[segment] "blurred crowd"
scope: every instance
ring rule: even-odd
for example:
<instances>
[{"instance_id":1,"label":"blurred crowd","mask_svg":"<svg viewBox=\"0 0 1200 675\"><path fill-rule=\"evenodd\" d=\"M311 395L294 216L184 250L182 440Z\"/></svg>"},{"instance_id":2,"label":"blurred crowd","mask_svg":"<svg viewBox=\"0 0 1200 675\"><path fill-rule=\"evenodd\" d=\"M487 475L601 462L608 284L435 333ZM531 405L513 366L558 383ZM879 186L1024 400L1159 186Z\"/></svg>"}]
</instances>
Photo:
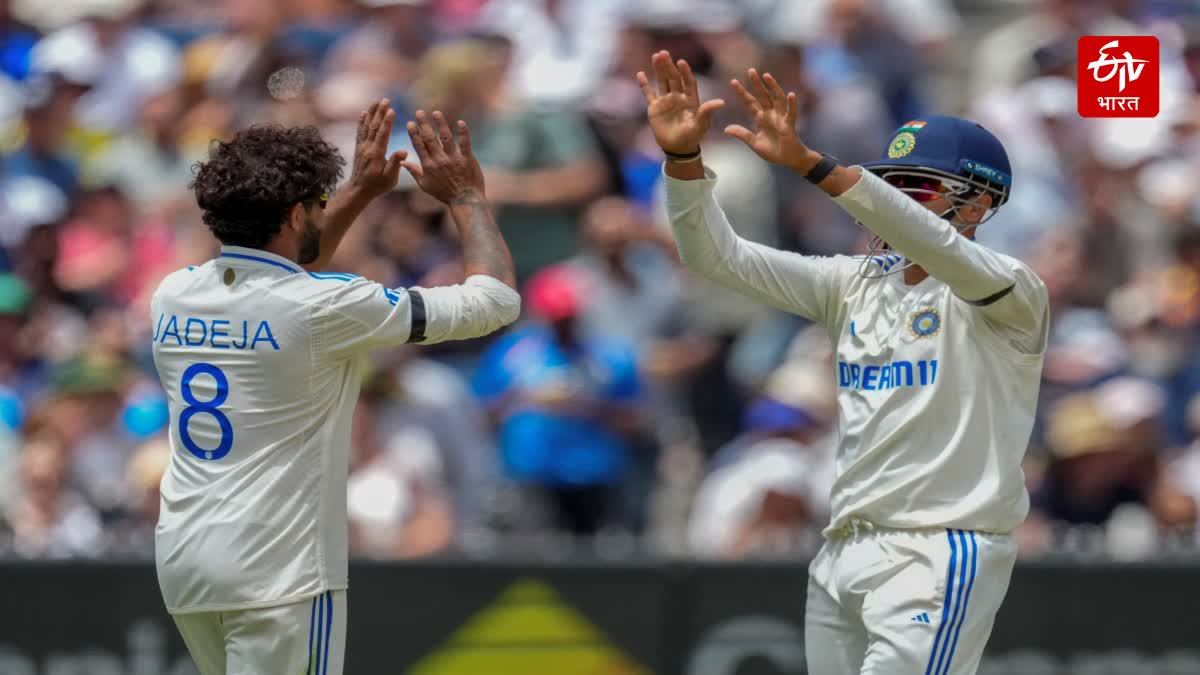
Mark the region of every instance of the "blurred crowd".
<instances>
[{"instance_id":1,"label":"blurred crowd","mask_svg":"<svg viewBox=\"0 0 1200 675\"><path fill-rule=\"evenodd\" d=\"M1018 537L1026 556L1080 549L1129 559L1157 555L1170 541L1189 543L1200 522L1200 201L1200 22L1180 0L56 0L0 0L0 557L146 556L152 549L158 483L169 460L168 413L150 358L148 296L165 273L209 259L218 251L186 186L208 143L248 124L315 125L349 157L358 113L375 97L389 96L403 121L420 107L467 120L487 176L487 191L516 262L526 308L521 322L502 334L468 342L379 353L354 418L349 499L353 552L362 557L405 558L554 539L671 555L732 558L805 552L827 520L836 420L830 346L823 331L696 279L681 269L665 222L658 152L645 125L644 101L632 76L658 48L688 60L701 78L701 95L728 96L727 81L753 65L770 72L801 99L801 134L812 146L852 164L877 157L898 125L933 111L972 117L1002 137L1014 164L1014 198L980 233L981 241L1030 262L1049 287L1053 316L1038 421L1025 465L1034 509ZM742 115L733 104L718 114L704 159L720 176L718 198L743 237L812 255L861 251L864 231L798 176L765 164L719 130ZM462 277L455 232L436 203L405 182L363 214L331 266L396 286L452 284ZM1153 33L1162 42L1162 113L1152 120L1082 120L1075 112L1076 39L1079 35ZM391 149L406 149L409 139L398 124Z\"/></svg>"}]
</instances>

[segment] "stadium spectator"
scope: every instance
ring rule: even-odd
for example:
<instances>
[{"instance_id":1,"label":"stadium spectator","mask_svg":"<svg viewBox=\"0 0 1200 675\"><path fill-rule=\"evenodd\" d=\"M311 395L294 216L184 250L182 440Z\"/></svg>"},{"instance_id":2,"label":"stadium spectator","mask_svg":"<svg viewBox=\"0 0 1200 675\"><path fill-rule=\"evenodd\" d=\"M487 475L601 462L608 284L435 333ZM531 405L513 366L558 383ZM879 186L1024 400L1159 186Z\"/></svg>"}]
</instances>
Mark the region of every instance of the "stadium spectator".
<instances>
[{"instance_id":1,"label":"stadium spectator","mask_svg":"<svg viewBox=\"0 0 1200 675\"><path fill-rule=\"evenodd\" d=\"M104 143L113 135L132 128L144 100L171 86L178 76L179 62L177 50L165 37L134 22L133 17L146 0L90 0L86 2L51 3L59 13L54 21L60 28L49 33L33 48L33 64L36 71L41 67L39 62L50 54L87 54L96 75L92 87L79 102L78 121L91 137L89 143Z\"/></svg>"},{"instance_id":2,"label":"stadium spectator","mask_svg":"<svg viewBox=\"0 0 1200 675\"><path fill-rule=\"evenodd\" d=\"M102 553L103 531L98 514L83 498L68 486L69 464L66 449L49 435L29 438L20 452L20 485L17 498L6 510L2 526L10 535L14 552L21 557L44 558L94 557Z\"/></svg>"},{"instance_id":3,"label":"stadium spectator","mask_svg":"<svg viewBox=\"0 0 1200 675\"><path fill-rule=\"evenodd\" d=\"M1055 403L1050 413L1046 438L1051 454L1050 461L1031 492L1032 512L1024 527L1023 539L1028 543L1049 535L1043 530L1054 524L1105 526L1116 511L1127 503L1148 508L1157 505L1153 498L1160 484L1161 457L1164 446L1162 427L1163 394L1157 386L1145 380L1127 377L1110 380L1094 390L1063 397Z\"/></svg>"},{"instance_id":4,"label":"stadium spectator","mask_svg":"<svg viewBox=\"0 0 1200 675\"><path fill-rule=\"evenodd\" d=\"M141 557L153 550L154 530L158 520L160 508L160 484L170 460L170 447L166 440L160 436L139 446L130 459L126 475L126 491L120 515L107 526L105 552L110 555Z\"/></svg>"},{"instance_id":5,"label":"stadium spectator","mask_svg":"<svg viewBox=\"0 0 1200 675\"><path fill-rule=\"evenodd\" d=\"M579 250L579 219L584 203L604 189L607 179L595 137L580 117L569 109L535 106L506 94L505 80L512 58L510 43L502 37L456 41L431 48L423 60L413 87L419 106L444 110L447 115L470 121L474 146L488 177L488 198L497 207L497 220L513 252L519 281L524 282L538 269L564 260Z\"/></svg>"},{"instance_id":6,"label":"stadium spectator","mask_svg":"<svg viewBox=\"0 0 1200 675\"><path fill-rule=\"evenodd\" d=\"M833 440L830 435L836 419L836 404L832 384L825 376L827 364L801 362L784 365L770 376L763 394L747 410L744 432L714 456L707 475L697 492L689 533L691 552L702 557L737 558L795 552L806 537L828 521L828 497L833 481Z\"/></svg>"},{"instance_id":7,"label":"stadium spectator","mask_svg":"<svg viewBox=\"0 0 1200 675\"><path fill-rule=\"evenodd\" d=\"M480 11L478 18L480 27L507 37L514 44L513 63L509 75L514 94L522 100L551 103L573 103L588 95L607 72L614 58L618 38L620 0L491 0Z\"/></svg>"},{"instance_id":8,"label":"stadium spectator","mask_svg":"<svg viewBox=\"0 0 1200 675\"><path fill-rule=\"evenodd\" d=\"M784 362L823 349L808 339L809 327L700 281L677 268L664 241L660 154L648 137L642 94L631 76L655 49L667 48L696 66L702 95L729 97L728 78L758 65L800 95L803 135L849 164L872 158L896 125L931 110L975 118L1002 138L1020 177L1008 206L979 233L981 242L1030 262L1050 290L1053 318L1029 468L1043 541L1026 552L1053 551L1061 528L1191 528L1196 520L1195 437L1188 406L1200 390L1200 202L1193 193L1200 171L1200 31L1178 2L1079 0L955 4L941 0L602 0L9 0L0 0L0 498L5 514L21 495L24 447L64 447L60 461L30 460L37 476L66 475L60 492L113 536L94 552L132 553L150 518L152 445L165 439L162 400L149 357L148 292L165 272L211 259L218 250L186 188L192 162L233 129L264 121L317 124L332 142L348 151L363 103L388 94L404 119L418 106L436 106L470 121L493 201L524 281L561 262L586 283L571 336L611 380L587 383L570 404L537 402L555 376L586 376L588 358L568 358L549 321L536 318L496 341L471 341L378 358L373 407L376 461L357 473L357 494L386 477L410 505L425 503L429 537L410 534L412 512L389 512L371 556L452 550L475 533L524 524L527 508L551 514L537 526L568 528L550 461L586 454L543 443L539 424L582 430L598 459L576 529L588 532L606 522L646 531L669 552L688 553L688 507L710 457L745 440L744 411ZM766 167L721 133L726 123L746 124L735 104L717 114L704 159L721 176L717 196L743 237L809 254L861 251L862 230L792 172ZM440 206L421 199L406 182L359 218L330 267L401 285L437 286L460 273L459 247ZM1156 120L1080 120L1075 110L1076 36L1152 32L1162 43L1162 111ZM1107 381L1131 376L1162 388L1152 413L1166 437L1143 434L1104 394ZM477 397L463 375L471 373L506 393ZM758 491L762 476L747 468L739 491ZM389 149L408 149L407 134L396 132ZM706 508L718 468L695 506ZM131 471L145 491L130 496ZM820 530L816 514L801 529Z\"/></svg>"},{"instance_id":9,"label":"stadium spectator","mask_svg":"<svg viewBox=\"0 0 1200 675\"><path fill-rule=\"evenodd\" d=\"M418 65L425 52L431 47L438 32L435 22L435 2L431 0L357 0L365 10L365 21L336 42L324 62L325 67L339 73L353 73L379 84L381 88L395 89L400 102L417 73ZM408 106L399 103L401 111Z\"/></svg>"},{"instance_id":10,"label":"stadium spectator","mask_svg":"<svg viewBox=\"0 0 1200 675\"><path fill-rule=\"evenodd\" d=\"M379 392L367 392L359 400L353 423L353 451L351 472L347 489L352 550L355 554L369 557L400 558L428 555L442 550L451 542L454 532L454 516L442 473L442 451L425 417L410 407L404 420L390 420L382 415ZM383 384L376 379L376 388Z\"/></svg>"},{"instance_id":11,"label":"stadium spectator","mask_svg":"<svg viewBox=\"0 0 1200 675\"><path fill-rule=\"evenodd\" d=\"M25 86L24 111L21 130L24 140L17 149L5 154L0 165L0 173L8 177L30 176L45 179L68 196L73 196L79 184L78 162L68 153L68 133L72 127L74 107L87 88L87 75L67 71L67 65L60 70L56 63L51 70L37 72Z\"/></svg>"},{"instance_id":12,"label":"stadium spectator","mask_svg":"<svg viewBox=\"0 0 1200 675\"><path fill-rule=\"evenodd\" d=\"M500 453L507 476L528 488L527 495L535 508L544 499L551 523L557 523L576 535L594 534L606 525L616 525L621 511L622 483L627 477L632 454L644 440L644 422L637 407L644 388L633 346L622 339L584 333L579 318L589 293L580 274L566 266L553 266L538 273L526 286L525 306L536 320L506 335L486 349L473 381L475 393L488 402L499 422Z\"/></svg>"}]
</instances>

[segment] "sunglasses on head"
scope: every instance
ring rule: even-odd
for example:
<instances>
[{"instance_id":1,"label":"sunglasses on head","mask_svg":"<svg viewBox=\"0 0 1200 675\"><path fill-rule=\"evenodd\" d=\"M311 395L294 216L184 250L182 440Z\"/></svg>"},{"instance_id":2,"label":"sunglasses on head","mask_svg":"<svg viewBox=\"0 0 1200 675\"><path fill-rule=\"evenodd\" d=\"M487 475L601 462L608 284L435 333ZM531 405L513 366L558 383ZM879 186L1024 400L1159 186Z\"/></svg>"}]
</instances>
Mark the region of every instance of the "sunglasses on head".
<instances>
[{"instance_id":1,"label":"sunglasses on head","mask_svg":"<svg viewBox=\"0 0 1200 675\"><path fill-rule=\"evenodd\" d=\"M326 192L326 194L322 194L315 199L310 201L316 204L321 210L325 209L329 200L329 196Z\"/></svg>"}]
</instances>

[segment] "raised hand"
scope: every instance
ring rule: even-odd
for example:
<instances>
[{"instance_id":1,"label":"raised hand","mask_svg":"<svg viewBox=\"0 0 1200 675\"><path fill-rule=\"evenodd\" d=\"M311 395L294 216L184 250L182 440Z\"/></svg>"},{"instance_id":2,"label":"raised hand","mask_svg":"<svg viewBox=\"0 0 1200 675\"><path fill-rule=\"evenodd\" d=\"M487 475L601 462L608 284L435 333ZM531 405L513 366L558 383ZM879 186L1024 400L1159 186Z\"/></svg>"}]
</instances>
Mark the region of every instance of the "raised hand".
<instances>
[{"instance_id":1,"label":"raised hand","mask_svg":"<svg viewBox=\"0 0 1200 675\"><path fill-rule=\"evenodd\" d=\"M785 93L776 80L768 73L761 77L754 68L748 70L749 90L735 78L731 84L753 117L755 130L750 130L740 125L730 125L724 130L726 134L742 141L761 157L770 162L787 166L806 174L815 162L812 151L805 145L796 132L798 112L797 95L793 92Z\"/></svg>"},{"instance_id":2,"label":"raised hand","mask_svg":"<svg viewBox=\"0 0 1200 675\"><path fill-rule=\"evenodd\" d=\"M358 123L354 155L348 185L369 200L373 199L394 189L398 182L402 162L407 158L407 151L397 151L388 157L387 148L391 135L395 114L386 98L372 104L368 110L362 112Z\"/></svg>"},{"instance_id":3,"label":"raised hand","mask_svg":"<svg viewBox=\"0 0 1200 675\"><path fill-rule=\"evenodd\" d=\"M485 191L483 172L472 150L469 130L466 123L461 120L457 122L459 137L457 143L446 119L440 111L432 112L432 122L423 110L417 110L415 121L409 122L406 127L420 163L403 162L403 166L410 171L421 189L444 203L448 204L467 193L474 193L482 197Z\"/></svg>"},{"instance_id":4,"label":"raised hand","mask_svg":"<svg viewBox=\"0 0 1200 675\"><path fill-rule=\"evenodd\" d=\"M658 144L664 151L675 154L689 154L698 151L701 140L709 129L712 114L726 103L721 98L700 102L696 80L688 63L682 59L674 63L669 52L661 50L652 56L652 65L657 79L657 91L651 84L645 72L640 71L635 75L647 101L647 113L651 129Z\"/></svg>"}]
</instances>

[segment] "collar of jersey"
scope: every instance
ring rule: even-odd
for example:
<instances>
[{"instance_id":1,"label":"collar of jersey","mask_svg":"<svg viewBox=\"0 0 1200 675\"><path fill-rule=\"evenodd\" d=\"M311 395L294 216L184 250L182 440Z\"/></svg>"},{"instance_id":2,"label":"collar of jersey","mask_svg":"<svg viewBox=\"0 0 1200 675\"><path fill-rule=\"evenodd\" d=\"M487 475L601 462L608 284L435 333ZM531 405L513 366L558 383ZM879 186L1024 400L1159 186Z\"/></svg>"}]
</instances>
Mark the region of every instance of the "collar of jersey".
<instances>
[{"instance_id":1,"label":"collar of jersey","mask_svg":"<svg viewBox=\"0 0 1200 675\"><path fill-rule=\"evenodd\" d=\"M299 273L303 271L295 262L281 256L259 249L235 246L222 246L219 257L229 259L233 261L240 261L284 269L290 273Z\"/></svg>"}]
</instances>

